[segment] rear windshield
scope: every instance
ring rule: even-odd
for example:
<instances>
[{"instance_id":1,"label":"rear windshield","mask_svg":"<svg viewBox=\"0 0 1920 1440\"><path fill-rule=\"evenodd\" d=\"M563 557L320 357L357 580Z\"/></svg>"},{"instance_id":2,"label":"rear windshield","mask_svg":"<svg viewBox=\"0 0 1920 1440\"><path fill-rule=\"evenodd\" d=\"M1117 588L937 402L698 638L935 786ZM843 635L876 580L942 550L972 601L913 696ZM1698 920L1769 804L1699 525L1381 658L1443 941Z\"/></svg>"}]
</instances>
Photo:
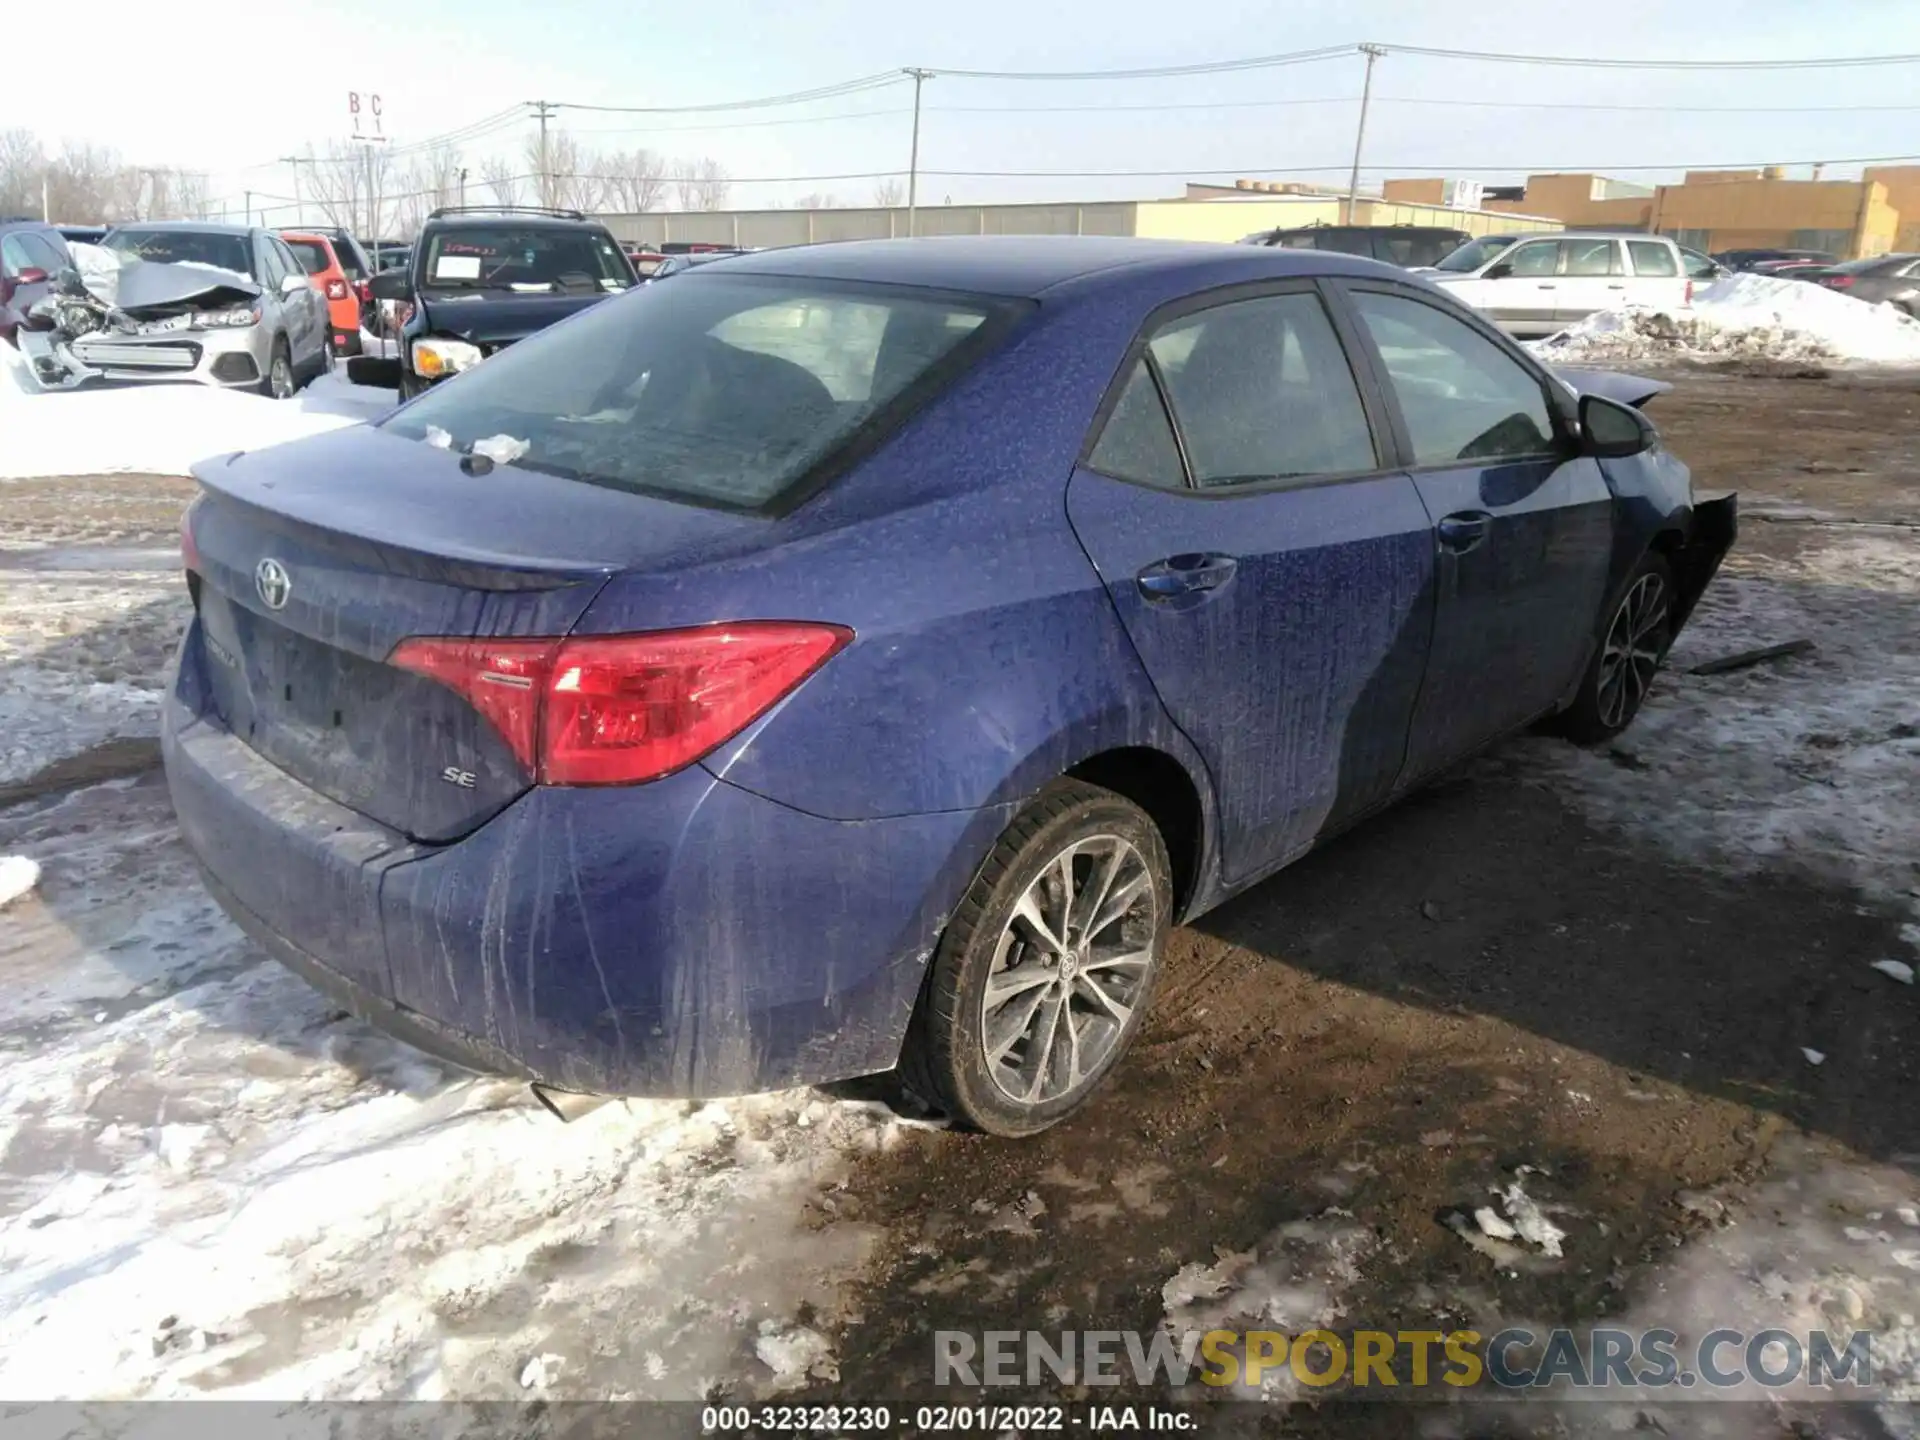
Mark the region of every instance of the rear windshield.
<instances>
[{"instance_id":1,"label":"rear windshield","mask_svg":"<svg viewBox=\"0 0 1920 1440\"><path fill-rule=\"evenodd\" d=\"M443 431L454 448L499 454L525 446L513 463L589 483L735 509L763 508L881 412L918 381L948 376L1000 332L1018 310L1005 302L904 288L841 284L790 277L728 275L720 266L598 306L530 338L423 396L382 423L390 432L423 441Z\"/></svg>"},{"instance_id":2,"label":"rear windshield","mask_svg":"<svg viewBox=\"0 0 1920 1440\"><path fill-rule=\"evenodd\" d=\"M285 242L308 275L319 275L331 268L333 259L326 246L316 241L288 239Z\"/></svg>"},{"instance_id":3,"label":"rear windshield","mask_svg":"<svg viewBox=\"0 0 1920 1440\"><path fill-rule=\"evenodd\" d=\"M144 229L136 227L115 229L104 240L106 247L118 254L146 261L164 263L189 263L213 266L253 278L254 272L250 245L246 237L226 233Z\"/></svg>"},{"instance_id":4,"label":"rear windshield","mask_svg":"<svg viewBox=\"0 0 1920 1440\"><path fill-rule=\"evenodd\" d=\"M1453 273L1469 273L1476 271L1496 258L1512 245L1517 237L1509 236L1489 236L1477 239L1460 246L1435 262L1437 269Z\"/></svg>"},{"instance_id":5,"label":"rear windshield","mask_svg":"<svg viewBox=\"0 0 1920 1440\"><path fill-rule=\"evenodd\" d=\"M611 237L588 230L503 226L495 227L466 227L434 234L428 242L423 286L430 289L489 289L536 293L563 291L619 291L633 285L632 270Z\"/></svg>"}]
</instances>

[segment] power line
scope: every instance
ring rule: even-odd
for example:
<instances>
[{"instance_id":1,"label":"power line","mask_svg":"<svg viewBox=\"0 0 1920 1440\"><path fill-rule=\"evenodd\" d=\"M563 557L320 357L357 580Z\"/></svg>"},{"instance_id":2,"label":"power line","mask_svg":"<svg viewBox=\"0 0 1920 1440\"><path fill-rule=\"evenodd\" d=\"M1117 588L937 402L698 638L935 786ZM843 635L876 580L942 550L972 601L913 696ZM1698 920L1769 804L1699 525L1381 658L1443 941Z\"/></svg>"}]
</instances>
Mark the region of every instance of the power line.
<instances>
[{"instance_id":1,"label":"power line","mask_svg":"<svg viewBox=\"0 0 1920 1440\"><path fill-rule=\"evenodd\" d=\"M1510 63L1587 68L1665 70L1761 70L1849 68L1918 63L1920 53L1786 59L1708 60L1700 59L1658 60L1529 55L1445 49L1433 47L1386 45L1388 53L1493 63Z\"/></svg>"},{"instance_id":2,"label":"power line","mask_svg":"<svg viewBox=\"0 0 1920 1440\"><path fill-rule=\"evenodd\" d=\"M907 78L904 72L896 70L878 73L831 85L780 95L743 100L684 106L621 106L555 101L555 108L603 113L649 114L674 114L705 113L775 107L809 102L873 90L904 83Z\"/></svg>"},{"instance_id":3,"label":"power line","mask_svg":"<svg viewBox=\"0 0 1920 1440\"><path fill-rule=\"evenodd\" d=\"M1920 111L1920 104L1871 104L1823 106L1737 106L1625 105L1600 102L1539 102L1445 98L1375 96L1373 105L1409 105L1478 108L1653 113L1807 114ZM1162 112L1286 108L1315 105L1357 104L1359 94L1337 96L1295 97L1263 100L1043 106L927 106L927 113L1033 114L1071 113ZM841 115L760 123L777 124L807 123L812 118L831 119ZM906 114L904 108L874 114Z\"/></svg>"},{"instance_id":4,"label":"power line","mask_svg":"<svg viewBox=\"0 0 1920 1440\"><path fill-rule=\"evenodd\" d=\"M942 77L1026 81L1071 81L1163 78L1271 68L1337 58L1361 53L1358 44L1344 44L1316 49L1227 60L1130 69L1075 71L1001 71L931 68L929 74Z\"/></svg>"},{"instance_id":5,"label":"power line","mask_svg":"<svg viewBox=\"0 0 1920 1440\"><path fill-rule=\"evenodd\" d=\"M1494 171L1504 172L1596 174L1667 171L1753 169L1783 167L1893 164L1920 160L1920 154L1861 157L1823 157L1817 160L1757 160L1619 165L1595 164L1454 163L1438 165L1373 162L1364 167L1373 172L1419 172L1464 175ZM923 170L923 175L950 178L1159 178L1200 175L1256 176L1346 172L1350 165L1344 164L1230 167L1182 167L1169 169L1048 170Z\"/></svg>"}]
</instances>

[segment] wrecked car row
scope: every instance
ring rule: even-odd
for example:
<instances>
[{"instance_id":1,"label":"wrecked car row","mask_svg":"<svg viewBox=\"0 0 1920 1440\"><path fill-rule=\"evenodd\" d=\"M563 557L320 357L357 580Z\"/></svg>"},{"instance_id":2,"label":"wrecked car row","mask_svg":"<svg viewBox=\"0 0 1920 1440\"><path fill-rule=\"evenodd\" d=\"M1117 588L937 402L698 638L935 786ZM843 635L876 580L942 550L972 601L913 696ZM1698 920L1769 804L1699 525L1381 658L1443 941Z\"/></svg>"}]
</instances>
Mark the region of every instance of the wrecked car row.
<instances>
[{"instance_id":1,"label":"wrecked car row","mask_svg":"<svg viewBox=\"0 0 1920 1440\"><path fill-rule=\"evenodd\" d=\"M284 398L331 367L334 350L327 298L309 282L305 268L279 236L258 227L181 222L157 222L111 230L101 246L74 244L68 248L74 265L46 278L48 291L31 305L14 335L33 381L44 389L70 389L94 380L194 382Z\"/></svg>"}]
</instances>

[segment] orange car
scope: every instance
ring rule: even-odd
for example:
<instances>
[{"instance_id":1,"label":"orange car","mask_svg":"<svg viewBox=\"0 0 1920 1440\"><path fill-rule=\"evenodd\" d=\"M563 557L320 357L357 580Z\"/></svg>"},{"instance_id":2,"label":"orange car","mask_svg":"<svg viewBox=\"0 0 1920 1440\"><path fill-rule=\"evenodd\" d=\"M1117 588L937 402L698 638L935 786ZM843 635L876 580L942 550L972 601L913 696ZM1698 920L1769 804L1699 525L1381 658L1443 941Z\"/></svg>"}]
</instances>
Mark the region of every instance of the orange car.
<instances>
[{"instance_id":1,"label":"orange car","mask_svg":"<svg viewBox=\"0 0 1920 1440\"><path fill-rule=\"evenodd\" d=\"M302 231L281 231L281 237L300 261L315 289L321 292L327 301L332 331L332 345L335 356L355 356L361 353L361 317L363 300L354 282L343 267L334 241L322 234Z\"/></svg>"}]
</instances>

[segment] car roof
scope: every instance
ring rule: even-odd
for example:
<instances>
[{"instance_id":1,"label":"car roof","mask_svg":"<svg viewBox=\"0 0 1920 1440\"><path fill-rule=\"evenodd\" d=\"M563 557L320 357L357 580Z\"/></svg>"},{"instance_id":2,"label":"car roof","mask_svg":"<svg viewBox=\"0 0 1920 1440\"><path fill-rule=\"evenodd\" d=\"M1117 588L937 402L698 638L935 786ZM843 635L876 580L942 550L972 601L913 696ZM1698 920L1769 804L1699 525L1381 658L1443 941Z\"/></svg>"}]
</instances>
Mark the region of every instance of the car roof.
<instances>
[{"instance_id":1,"label":"car roof","mask_svg":"<svg viewBox=\"0 0 1920 1440\"><path fill-rule=\"evenodd\" d=\"M250 236L259 227L223 222L210 222L183 220L139 221L121 222L110 229L136 229L152 231L215 234L223 234L241 237Z\"/></svg>"},{"instance_id":2,"label":"car roof","mask_svg":"<svg viewBox=\"0 0 1920 1440\"><path fill-rule=\"evenodd\" d=\"M1292 250L1211 242L1114 237L1040 236L967 236L842 242L780 248L726 257L725 273L869 281L1030 299L1070 281L1123 285L1148 274L1191 273L1198 287L1241 280L1338 273L1376 275L1390 268L1369 260L1328 251Z\"/></svg>"},{"instance_id":3,"label":"car roof","mask_svg":"<svg viewBox=\"0 0 1920 1440\"><path fill-rule=\"evenodd\" d=\"M449 215L429 219L421 229L497 228L504 224L520 228L589 229L600 230L605 228L599 221L589 218L584 219L538 214L508 212Z\"/></svg>"}]
</instances>

